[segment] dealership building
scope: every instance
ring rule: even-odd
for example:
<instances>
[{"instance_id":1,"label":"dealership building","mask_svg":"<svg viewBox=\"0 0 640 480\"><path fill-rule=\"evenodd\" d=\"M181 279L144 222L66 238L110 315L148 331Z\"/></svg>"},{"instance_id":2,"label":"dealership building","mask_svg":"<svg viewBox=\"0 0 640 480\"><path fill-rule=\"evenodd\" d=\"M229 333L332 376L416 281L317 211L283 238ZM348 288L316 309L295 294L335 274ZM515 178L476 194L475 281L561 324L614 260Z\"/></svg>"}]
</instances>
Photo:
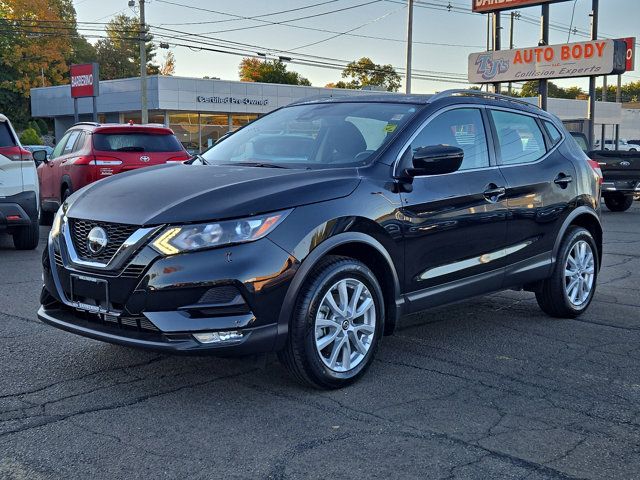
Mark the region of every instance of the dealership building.
<instances>
[{"instance_id":1,"label":"dealership building","mask_svg":"<svg viewBox=\"0 0 640 480\"><path fill-rule=\"evenodd\" d=\"M301 99L322 96L339 96L368 93L361 91L301 86L165 76L148 76L147 82L149 122L163 124L172 128L181 142L192 151L203 150L214 143L219 137L244 125L261 115ZM96 99L99 123L112 123L141 122L141 83L139 77L114 80L101 81ZM70 85L48 87L31 89L32 117L49 118L54 120L56 138L61 138L63 134L74 122L74 108ZM92 121L93 103L91 97L78 98L79 120Z\"/></svg>"}]
</instances>

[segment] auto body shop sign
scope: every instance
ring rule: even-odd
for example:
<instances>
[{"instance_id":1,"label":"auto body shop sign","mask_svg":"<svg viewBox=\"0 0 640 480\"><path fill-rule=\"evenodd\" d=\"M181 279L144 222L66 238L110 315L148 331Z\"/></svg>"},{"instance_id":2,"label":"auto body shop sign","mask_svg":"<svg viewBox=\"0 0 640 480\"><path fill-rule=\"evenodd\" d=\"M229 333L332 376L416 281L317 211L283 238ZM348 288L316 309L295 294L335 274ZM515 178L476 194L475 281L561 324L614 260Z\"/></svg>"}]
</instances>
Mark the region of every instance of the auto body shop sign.
<instances>
[{"instance_id":1,"label":"auto body shop sign","mask_svg":"<svg viewBox=\"0 0 640 480\"><path fill-rule=\"evenodd\" d=\"M483 13L492 12L502 10L519 8L547 3L556 3L568 0L472 0L472 8L474 12Z\"/></svg>"},{"instance_id":2,"label":"auto body shop sign","mask_svg":"<svg viewBox=\"0 0 640 480\"><path fill-rule=\"evenodd\" d=\"M526 81L530 80L593 76L624 72L626 47L623 42L611 40L598 40L585 42L497 51L492 51L470 54L468 62L468 78L470 83L492 83L514 81Z\"/></svg>"}]
</instances>

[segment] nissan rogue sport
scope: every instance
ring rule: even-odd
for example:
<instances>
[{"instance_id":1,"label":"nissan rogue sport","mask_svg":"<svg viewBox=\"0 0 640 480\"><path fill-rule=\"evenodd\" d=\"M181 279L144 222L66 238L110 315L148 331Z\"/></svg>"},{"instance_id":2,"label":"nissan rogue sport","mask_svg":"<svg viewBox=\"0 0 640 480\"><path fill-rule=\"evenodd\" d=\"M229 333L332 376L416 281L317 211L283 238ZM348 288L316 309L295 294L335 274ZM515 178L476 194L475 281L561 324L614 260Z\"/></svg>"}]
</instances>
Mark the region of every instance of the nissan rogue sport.
<instances>
[{"instance_id":1,"label":"nissan rogue sport","mask_svg":"<svg viewBox=\"0 0 640 480\"><path fill-rule=\"evenodd\" d=\"M186 164L158 166L106 178L71 195L56 213L43 261L44 281L39 318L50 325L97 340L167 352L228 355L275 353L299 381L320 388L337 388L355 381L370 365L383 335L391 334L403 315L474 296L511 288L534 292L541 309L553 317L570 318L583 314L592 300L602 256L602 230L599 217L600 174L556 117L528 104L503 96L467 91L448 91L433 96L365 95L302 102L279 109L254 121Z\"/></svg>"}]
</instances>

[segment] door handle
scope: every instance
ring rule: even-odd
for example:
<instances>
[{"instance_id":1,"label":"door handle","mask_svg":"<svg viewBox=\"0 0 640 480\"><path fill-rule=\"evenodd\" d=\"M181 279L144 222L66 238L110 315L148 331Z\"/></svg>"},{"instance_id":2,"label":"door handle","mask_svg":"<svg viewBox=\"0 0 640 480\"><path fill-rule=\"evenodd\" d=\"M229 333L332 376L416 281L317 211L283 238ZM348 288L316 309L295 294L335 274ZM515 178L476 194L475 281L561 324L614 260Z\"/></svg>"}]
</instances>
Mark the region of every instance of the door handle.
<instances>
[{"instance_id":1,"label":"door handle","mask_svg":"<svg viewBox=\"0 0 640 480\"><path fill-rule=\"evenodd\" d=\"M484 197L491 202L497 202L500 198L506 194L506 187L499 187L494 184L490 184L487 189L483 193Z\"/></svg>"},{"instance_id":2,"label":"door handle","mask_svg":"<svg viewBox=\"0 0 640 480\"><path fill-rule=\"evenodd\" d=\"M557 185L558 185L562 188L566 188L568 184L572 182L573 180L572 176L564 174L565 173L560 173L553 182Z\"/></svg>"}]
</instances>

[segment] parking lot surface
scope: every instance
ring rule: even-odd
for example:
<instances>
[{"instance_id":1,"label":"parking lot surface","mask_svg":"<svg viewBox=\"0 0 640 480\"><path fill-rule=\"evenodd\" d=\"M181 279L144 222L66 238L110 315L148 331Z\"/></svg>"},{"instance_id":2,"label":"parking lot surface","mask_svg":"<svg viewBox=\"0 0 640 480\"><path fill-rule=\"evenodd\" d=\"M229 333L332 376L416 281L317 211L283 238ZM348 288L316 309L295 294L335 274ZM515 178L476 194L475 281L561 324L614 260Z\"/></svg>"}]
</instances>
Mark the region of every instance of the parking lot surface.
<instances>
[{"instance_id":1,"label":"parking lot surface","mask_svg":"<svg viewBox=\"0 0 640 480\"><path fill-rule=\"evenodd\" d=\"M631 211L616 214L604 212L605 256L595 300L588 312L577 320L556 320L542 315L531 293L507 291L405 318L402 327L393 337L385 337L376 361L362 381L341 391L321 392L299 387L272 357L264 368L250 359L170 357L97 342L48 327L36 319L40 286L40 255L46 241L44 229L39 251L17 252L7 237L0 238L0 479L95 478L226 478L395 478L554 479L559 478L640 479L640 206L637 202Z\"/></svg>"}]
</instances>

